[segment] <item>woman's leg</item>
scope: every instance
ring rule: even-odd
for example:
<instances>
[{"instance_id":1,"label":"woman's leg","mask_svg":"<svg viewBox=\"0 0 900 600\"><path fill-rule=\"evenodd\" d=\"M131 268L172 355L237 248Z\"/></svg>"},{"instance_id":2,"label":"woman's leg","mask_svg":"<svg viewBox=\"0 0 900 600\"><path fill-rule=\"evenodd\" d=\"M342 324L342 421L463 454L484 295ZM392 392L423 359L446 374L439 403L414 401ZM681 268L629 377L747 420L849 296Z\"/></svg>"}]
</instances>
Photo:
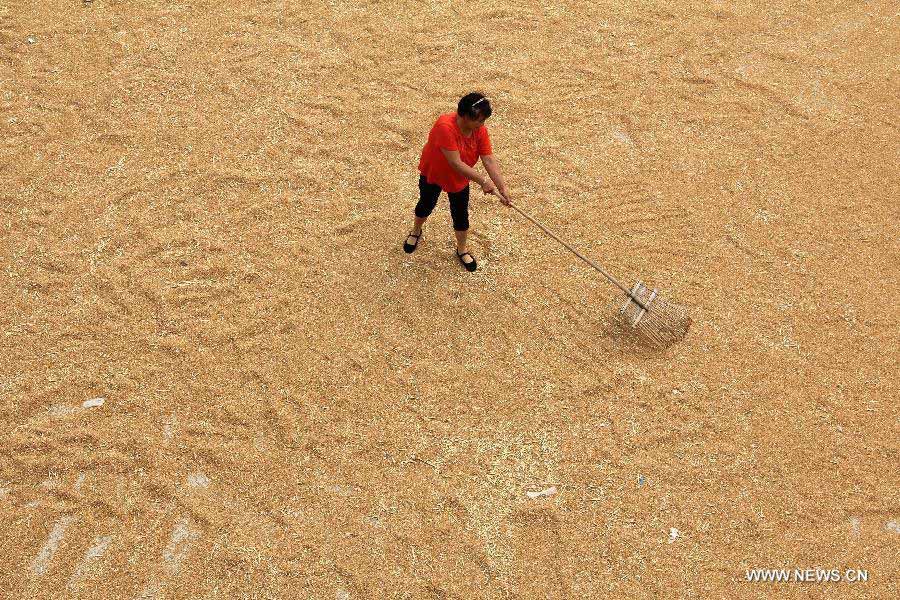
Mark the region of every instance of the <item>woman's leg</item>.
<instances>
[{"instance_id":1,"label":"woman's leg","mask_svg":"<svg viewBox=\"0 0 900 600\"><path fill-rule=\"evenodd\" d=\"M415 219L412 233L417 235L421 234L422 226L434 209L441 191L440 186L428 183L424 175L420 175L419 183L420 197L414 211Z\"/></svg>"},{"instance_id":2,"label":"woman's leg","mask_svg":"<svg viewBox=\"0 0 900 600\"><path fill-rule=\"evenodd\" d=\"M450 208L453 225L457 243L457 253L460 254L467 252L467 236L470 225L468 215L469 193L469 185L459 192L448 194L450 201ZM472 262L472 258L468 256L463 258L464 262L468 263Z\"/></svg>"},{"instance_id":3,"label":"woman's leg","mask_svg":"<svg viewBox=\"0 0 900 600\"><path fill-rule=\"evenodd\" d=\"M466 230L461 231L455 230L455 235L457 242L457 251L460 255L467 251L467 235L468 231Z\"/></svg>"}]
</instances>

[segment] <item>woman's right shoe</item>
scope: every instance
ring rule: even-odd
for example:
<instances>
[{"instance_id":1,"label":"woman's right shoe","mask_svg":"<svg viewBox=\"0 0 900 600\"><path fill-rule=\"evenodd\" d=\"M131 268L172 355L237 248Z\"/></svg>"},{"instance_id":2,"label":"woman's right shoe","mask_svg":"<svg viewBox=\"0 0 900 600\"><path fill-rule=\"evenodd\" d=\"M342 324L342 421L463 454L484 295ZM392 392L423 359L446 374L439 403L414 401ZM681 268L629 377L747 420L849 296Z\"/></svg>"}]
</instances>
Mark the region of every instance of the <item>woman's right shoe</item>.
<instances>
[{"instance_id":1,"label":"woman's right shoe","mask_svg":"<svg viewBox=\"0 0 900 600\"><path fill-rule=\"evenodd\" d=\"M415 250L417 246L422 233L420 231L420 234L416 234L410 233L404 243L404 249L406 253L411 253ZM414 238L415 242L411 244L409 242L409 238Z\"/></svg>"},{"instance_id":2,"label":"woman's right shoe","mask_svg":"<svg viewBox=\"0 0 900 600\"><path fill-rule=\"evenodd\" d=\"M477 269L477 264L473 255L468 251L461 254L457 251L456 253L458 258L468 272L473 272ZM462 258L467 255L472 259L471 262L465 262Z\"/></svg>"}]
</instances>

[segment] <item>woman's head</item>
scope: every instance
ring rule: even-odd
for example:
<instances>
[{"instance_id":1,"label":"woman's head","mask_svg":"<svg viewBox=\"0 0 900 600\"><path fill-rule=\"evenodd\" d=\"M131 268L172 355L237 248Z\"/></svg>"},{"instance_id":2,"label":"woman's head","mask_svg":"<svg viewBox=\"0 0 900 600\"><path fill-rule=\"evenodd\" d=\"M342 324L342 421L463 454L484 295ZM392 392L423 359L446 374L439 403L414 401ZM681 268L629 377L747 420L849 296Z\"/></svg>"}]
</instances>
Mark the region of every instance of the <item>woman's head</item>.
<instances>
[{"instance_id":1,"label":"woman's head","mask_svg":"<svg viewBox=\"0 0 900 600\"><path fill-rule=\"evenodd\" d=\"M491 116L492 110L489 99L482 94L477 92L472 92L462 97L459 101L457 110L457 114L461 117L479 125L483 124L484 120Z\"/></svg>"}]
</instances>

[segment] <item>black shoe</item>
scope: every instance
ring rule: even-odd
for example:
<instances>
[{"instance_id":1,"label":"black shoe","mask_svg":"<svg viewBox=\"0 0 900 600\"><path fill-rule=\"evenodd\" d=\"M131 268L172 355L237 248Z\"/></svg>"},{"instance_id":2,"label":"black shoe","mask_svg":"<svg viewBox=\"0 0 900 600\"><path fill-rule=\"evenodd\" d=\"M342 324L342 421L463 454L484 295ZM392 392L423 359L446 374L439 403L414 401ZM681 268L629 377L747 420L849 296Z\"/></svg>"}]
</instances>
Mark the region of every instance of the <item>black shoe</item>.
<instances>
[{"instance_id":1,"label":"black shoe","mask_svg":"<svg viewBox=\"0 0 900 600\"><path fill-rule=\"evenodd\" d=\"M470 252L465 252L461 254L457 250L456 254L460 261L466 269L466 270L470 272L474 272L477 267L477 263L474 258ZM467 263L462 258L467 255L471 257L473 261Z\"/></svg>"},{"instance_id":2,"label":"black shoe","mask_svg":"<svg viewBox=\"0 0 900 600\"><path fill-rule=\"evenodd\" d=\"M404 249L406 253L411 253L415 250L417 246L422 233L418 234L414 234L410 233L404 242ZM409 244L407 240L411 237L415 238L415 244Z\"/></svg>"}]
</instances>

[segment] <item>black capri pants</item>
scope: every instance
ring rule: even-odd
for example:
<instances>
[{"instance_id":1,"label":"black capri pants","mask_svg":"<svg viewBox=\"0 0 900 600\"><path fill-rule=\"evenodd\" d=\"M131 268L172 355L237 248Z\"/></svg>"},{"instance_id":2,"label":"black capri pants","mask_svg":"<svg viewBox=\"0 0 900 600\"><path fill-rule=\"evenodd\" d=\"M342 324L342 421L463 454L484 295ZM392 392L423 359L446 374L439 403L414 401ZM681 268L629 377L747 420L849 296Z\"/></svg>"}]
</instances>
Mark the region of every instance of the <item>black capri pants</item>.
<instances>
[{"instance_id":1,"label":"black capri pants","mask_svg":"<svg viewBox=\"0 0 900 600\"><path fill-rule=\"evenodd\" d=\"M454 230L459 231L465 231L469 229L468 209L469 197L469 184L460 192L448 193L451 214ZM420 175L419 183L420 197L414 212L416 216L421 218L428 217L433 211L442 190L439 185L428 183L425 175Z\"/></svg>"}]
</instances>

